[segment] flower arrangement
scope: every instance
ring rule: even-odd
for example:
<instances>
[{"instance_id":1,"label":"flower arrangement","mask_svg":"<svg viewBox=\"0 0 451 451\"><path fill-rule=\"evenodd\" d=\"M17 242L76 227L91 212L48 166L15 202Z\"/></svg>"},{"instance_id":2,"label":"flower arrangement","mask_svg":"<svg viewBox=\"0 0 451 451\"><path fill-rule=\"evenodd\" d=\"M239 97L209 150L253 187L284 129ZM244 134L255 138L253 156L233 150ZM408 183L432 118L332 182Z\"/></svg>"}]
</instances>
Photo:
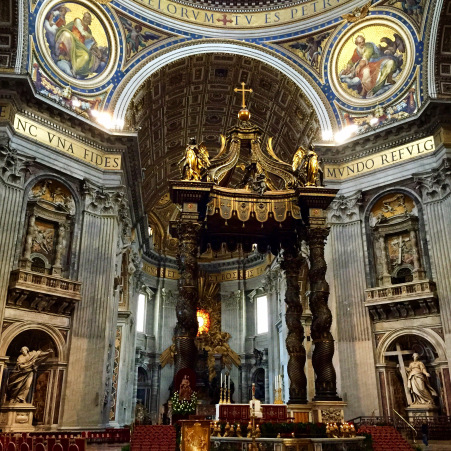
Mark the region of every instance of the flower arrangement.
<instances>
[{"instance_id":1,"label":"flower arrangement","mask_svg":"<svg viewBox=\"0 0 451 451\"><path fill-rule=\"evenodd\" d=\"M190 400L179 400L179 392L174 392L171 398L172 406L172 410L174 414L187 415L193 413L195 413L197 404L197 392L192 392Z\"/></svg>"}]
</instances>

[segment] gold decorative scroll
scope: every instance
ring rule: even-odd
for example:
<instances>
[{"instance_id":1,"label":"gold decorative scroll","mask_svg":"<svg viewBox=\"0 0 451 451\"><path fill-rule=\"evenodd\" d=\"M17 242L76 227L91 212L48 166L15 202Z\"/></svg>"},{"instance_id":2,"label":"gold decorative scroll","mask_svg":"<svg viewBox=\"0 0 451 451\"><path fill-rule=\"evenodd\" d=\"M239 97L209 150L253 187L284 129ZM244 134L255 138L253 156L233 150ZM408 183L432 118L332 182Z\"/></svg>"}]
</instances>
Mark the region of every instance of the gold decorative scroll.
<instances>
[{"instance_id":1,"label":"gold decorative scroll","mask_svg":"<svg viewBox=\"0 0 451 451\"><path fill-rule=\"evenodd\" d=\"M435 141L433 135L420 140L401 146L394 148L366 157L343 164L339 165L325 164L324 171L324 176L326 180L341 180L360 175L376 170L380 169L415 158L421 157L433 152L436 148Z\"/></svg>"},{"instance_id":2,"label":"gold decorative scroll","mask_svg":"<svg viewBox=\"0 0 451 451\"><path fill-rule=\"evenodd\" d=\"M16 114L14 120L14 129L16 133L38 142L54 149L61 153L66 154L79 159L102 170L121 170L121 154L107 153L93 147L87 145L71 137L69 137L25 116L20 114Z\"/></svg>"}]
</instances>

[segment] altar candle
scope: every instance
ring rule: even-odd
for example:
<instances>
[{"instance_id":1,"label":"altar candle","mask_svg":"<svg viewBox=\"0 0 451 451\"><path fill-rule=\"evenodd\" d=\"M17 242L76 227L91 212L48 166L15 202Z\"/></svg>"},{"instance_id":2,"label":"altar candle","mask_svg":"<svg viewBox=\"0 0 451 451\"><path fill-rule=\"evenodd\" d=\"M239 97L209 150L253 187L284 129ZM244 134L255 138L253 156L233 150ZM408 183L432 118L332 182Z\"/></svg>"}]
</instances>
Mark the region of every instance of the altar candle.
<instances>
[{"instance_id":1,"label":"altar candle","mask_svg":"<svg viewBox=\"0 0 451 451\"><path fill-rule=\"evenodd\" d=\"M230 373L228 376L227 382L228 380L228 386L227 387L229 391L230 389Z\"/></svg>"},{"instance_id":2,"label":"altar candle","mask_svg":"<svg viewBox=\"0 0 451 451\"><path fill-rule=\"evenodd\" d=\"M221 371L221 384L220 386L222 389L223 385L223 375Z\"/></svg>"},{"instance_id":3,"label":"altar candle","mask_svg":"<svg viewBox=\"0 0 451 451\"><path fill-rule=\"evenodd\" d=\"M280 374L279 373L279 377L278 388L281 388L282 378Z\"/></svg>"}]
</instances>

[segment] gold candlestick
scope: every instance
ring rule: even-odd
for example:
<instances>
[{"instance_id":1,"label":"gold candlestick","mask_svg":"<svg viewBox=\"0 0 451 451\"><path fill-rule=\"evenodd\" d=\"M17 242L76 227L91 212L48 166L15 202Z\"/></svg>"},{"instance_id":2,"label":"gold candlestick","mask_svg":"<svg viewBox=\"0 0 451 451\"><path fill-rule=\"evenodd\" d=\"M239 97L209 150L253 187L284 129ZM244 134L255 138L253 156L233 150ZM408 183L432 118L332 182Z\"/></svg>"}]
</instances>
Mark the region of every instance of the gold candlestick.
<instances>
[{"instance_id":1,"label":"gold candlestick","mask_svg":"<svg viewBox=\"0 0 451 451\"><path fill-rule=\"evenodd\" d=\"M223 387L221 387L220 390L220 397L219 404L223 404L224 403L223 400Z\"/></svg>"},{"instance_id":2,"label":"gold candlestick","mask_svg":"<svg viewBox=\"0 0 451 451\"><path fill-rule=\"evenodd\" d=\"M230 389L227 389L227 399L226 403L229 404L231 404L230 397Z\"/></svg>"},{"instance_id":3,"label":"gold candlestick","mask_svg":"<svg viewBox=\"0 0 451 451\"><path fill-rule=\"evenodd\" d=\"M282 390L281 388L277 388L276 390L275 388L275 397L274 404L283 404L282 395Z\"/></svg>"}]
</instances>

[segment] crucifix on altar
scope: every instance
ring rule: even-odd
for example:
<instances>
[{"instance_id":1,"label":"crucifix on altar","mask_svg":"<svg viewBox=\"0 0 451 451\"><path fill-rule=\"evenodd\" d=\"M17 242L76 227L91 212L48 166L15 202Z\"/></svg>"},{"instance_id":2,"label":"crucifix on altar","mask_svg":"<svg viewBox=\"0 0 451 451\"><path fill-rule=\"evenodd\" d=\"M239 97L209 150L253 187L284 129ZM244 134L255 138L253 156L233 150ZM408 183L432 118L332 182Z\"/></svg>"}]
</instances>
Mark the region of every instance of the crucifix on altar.
<instances>
[{"instance_id":1,"label":"crucifix on altar","mask_svg":"<svg viewBox=\"0 0 451 451\"><path fill-rule=\"evenodd\" d=\"M403 358L404 355L412 355L414 351L410 350L402 350L400 344L396 342L396 351L388 351L383 354L386 356L396 356L398 359L398 364L402 379L406 397L408 405L412 404L412 399L410 391L408 387L408 383L406 370Z\"/></svg>"}]
</instances>

